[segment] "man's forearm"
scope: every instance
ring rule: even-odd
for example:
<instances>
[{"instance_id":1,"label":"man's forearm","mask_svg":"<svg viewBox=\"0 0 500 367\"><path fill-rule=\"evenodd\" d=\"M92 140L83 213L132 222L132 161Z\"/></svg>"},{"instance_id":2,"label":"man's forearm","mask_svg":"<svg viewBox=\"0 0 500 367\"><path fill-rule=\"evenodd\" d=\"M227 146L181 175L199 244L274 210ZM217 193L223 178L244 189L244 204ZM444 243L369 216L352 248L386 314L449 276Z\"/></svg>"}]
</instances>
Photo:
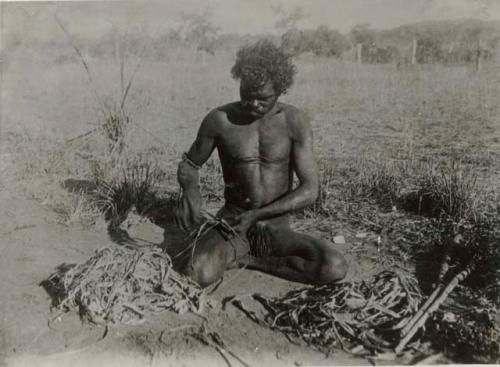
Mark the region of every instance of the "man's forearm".
<instances>
[{"instance_id":1,"label":"man's forearm","mask_svg":"<svg viewBox=\"0 0 500 367\"><path fill-rule=\"evenodd\" d=\"M277 200L261 208L255 209L255 214L259 221L283 215L292 211L298 210L314 203L318 194L318 188L310 185L300 185L296 189Z\"/></svg>"},{"instance_id":2,"label":"man's forearm","mask_svg":"<svg viewBox=\"0 0 500 367\"><path fill-rule=\"evenodd\" d=\"M202 199L199 184L199 175L198 170L187 163L183 161L179 165L177 174L179 183L182 189L182 196L180 199L176 212L177 222L182 229L188 229L199 224L202 220L201 213Z\"/></svg>"},{"instance_id":3,"label":"man's forearm","mask_svg":"<svg viewBox=\"0 0 500 367\"><path fill-rule=\"evenodd\" d=\"M188 190L199 189L199 174L198 170L183 160L178 166L177 175L178 181L180 185L183 190Z\"/></svg>"}]
</instances>

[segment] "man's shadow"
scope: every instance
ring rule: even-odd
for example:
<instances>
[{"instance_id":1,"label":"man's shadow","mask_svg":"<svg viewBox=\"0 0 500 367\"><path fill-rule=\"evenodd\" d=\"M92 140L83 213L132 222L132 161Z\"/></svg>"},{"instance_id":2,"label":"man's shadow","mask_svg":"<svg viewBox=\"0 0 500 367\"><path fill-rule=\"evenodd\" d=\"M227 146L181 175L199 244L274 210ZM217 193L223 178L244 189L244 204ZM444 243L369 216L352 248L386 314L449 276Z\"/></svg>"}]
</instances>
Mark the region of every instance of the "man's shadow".
<instances>
[{"instance_id":1,"label":"man's shadow","mask_svg":"<svg viewBox=\"0 0 500 367\"><path fill-rule=\"evenodd\" d=\"M175 221L174 212L174 208L177 202L178 194L174 192L166 192L160 195L154 192L149 192L138 200L131 201L125 200L120 200L111 207L100 207L104 214L104 218L107 224L107 232L111 241L119 245L130 247L156 246L170 253L185 245L185 233L178 228ZM127 220L130 217L139 217L159 227L163 230L163 241L155 243L144 239L131 236L128 230ZM67 179L62 184L63 188L73 193L81 193L90 197L95 196L98 188L96 183L90 180L72 179Z\"/></svg>"}]
</instances>

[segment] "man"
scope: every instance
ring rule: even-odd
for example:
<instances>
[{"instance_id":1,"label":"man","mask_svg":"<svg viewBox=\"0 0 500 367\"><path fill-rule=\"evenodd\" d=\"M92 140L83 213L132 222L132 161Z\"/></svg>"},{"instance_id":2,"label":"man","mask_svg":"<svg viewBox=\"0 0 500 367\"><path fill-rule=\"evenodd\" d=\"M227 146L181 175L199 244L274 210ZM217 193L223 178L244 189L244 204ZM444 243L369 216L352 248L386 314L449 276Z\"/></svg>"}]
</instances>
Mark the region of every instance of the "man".
<instances>
[{"instance_id":1,"label":"man","mask_svg":"<svg viewBox=\"0 0 500 367\"><path fill-rule=\"evenodd\" d=\"M225 204L217 215L226 220L239 235L228 237L219 230L210 230L197 241L183 270L202 286L207 286L220 278L226 269L239 265L243 265L294 281L311 284L324 284L343 279L348 268L345 259L330 243L290 230L288 213L312 204L318 195L318 172L313 153L313 141L311 128L305 114L295 107L278 102L278 97L292 85L295 69L287 54L267 40L238 50L236 62L231 71L234 78L240 80L240 101L227 104L211 111L203 120L196 139L178 167L178 179L183 191L176 213L176 220L181 229L187 231L201 222L201 199L198 170L208 159L216 148L221 162L225 187ZM292 189L294 172L299 180L299 185Z\"/></svg>"}]
</instances>

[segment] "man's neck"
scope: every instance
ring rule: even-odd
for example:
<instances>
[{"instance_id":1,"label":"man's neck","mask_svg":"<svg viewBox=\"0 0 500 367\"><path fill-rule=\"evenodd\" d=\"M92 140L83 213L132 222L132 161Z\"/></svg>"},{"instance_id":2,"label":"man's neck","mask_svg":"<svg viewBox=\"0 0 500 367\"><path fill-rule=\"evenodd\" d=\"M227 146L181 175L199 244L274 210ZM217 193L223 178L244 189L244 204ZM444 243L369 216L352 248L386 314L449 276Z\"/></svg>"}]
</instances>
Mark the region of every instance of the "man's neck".
<instances>
[{"instance_id":1,"label":"man's neck","mask_svg":"<svg viewBox=\"0 0 500 367\"><path fill-rule=\"evenodd\" d=\"M239 109L248 120L247 123L252 123L258 120L266 120L270 118L280 112L282 107L280 103L276 102L274 105L268 112L261 116L256 117L249 114L243 109L240 101L239 105Z\"/></svg>"},{"instance_id":2,"label":"man's neck","mask_svg":"<svg viewBox=\"0 0 500 367\"><path fill-rule=\"evenodd\" d=\"M276 114L280 112L281 108L281 104L277 101L268 113L267 113L262 117L265 118L271 117Z\"/></svg>"}]
</instances>

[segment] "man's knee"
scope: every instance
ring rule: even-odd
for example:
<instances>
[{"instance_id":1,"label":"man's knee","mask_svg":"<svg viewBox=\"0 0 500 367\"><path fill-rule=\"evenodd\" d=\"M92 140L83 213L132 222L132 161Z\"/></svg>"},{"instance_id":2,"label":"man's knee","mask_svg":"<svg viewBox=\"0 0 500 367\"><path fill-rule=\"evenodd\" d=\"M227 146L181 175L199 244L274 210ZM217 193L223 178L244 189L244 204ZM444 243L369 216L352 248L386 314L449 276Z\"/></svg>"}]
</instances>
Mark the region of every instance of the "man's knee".
<instances>
[{"instance_id":1,"label":"man's knee","mask_svg":"<svg viewBox=\"0 0 500 367\"><path fill-rule=\"evenodd\" d=\"M202 287L206 287L215 282L223 275L224 270L223 266L209 256L202 255L196 258L191 265L190 277L195 281Z\"/></svg>"},{"instance_id":2,"label":"man's knee","mask_svg":"<svg viewBox=\"0 0 500 367\"><path fill-rule=\"evenodd\" d=\"M320 267L318 283L325 284L330 283L341 280L346 276L348 268L347 262L341 254L336 253L331 255L324 260Z\"/></svg>"}]
</instances>

